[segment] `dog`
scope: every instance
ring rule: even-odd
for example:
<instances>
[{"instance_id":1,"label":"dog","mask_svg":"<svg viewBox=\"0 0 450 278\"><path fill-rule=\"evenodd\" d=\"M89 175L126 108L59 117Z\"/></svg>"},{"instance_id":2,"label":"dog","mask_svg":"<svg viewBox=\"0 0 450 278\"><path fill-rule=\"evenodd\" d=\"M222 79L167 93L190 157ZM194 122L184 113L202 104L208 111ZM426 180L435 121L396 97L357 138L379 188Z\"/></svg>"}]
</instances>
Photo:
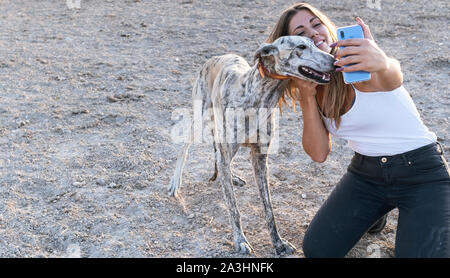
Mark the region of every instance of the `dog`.
<instances>
[{"instance_id":1,"label":"dog","mask_svg":"<svg viewBox=\"0 0 450 278\"><path fill-rule=\"evenodd\" d=\"M285 36L279 38L272 43L264 43L256 52L254 56L255 65L251 68L246 60L238 55L230 54L210 58L203 66L193 86L192 94L193 100L201 100L203 120L208 120L212 122L211 134L213 141L215 157L215 171L210 181L219 179L231 221L234 247L237 252L244 254L252 253L253 249L247 240L242 230L240 214L236 201L233 185L242 185L246 182L232 173L231 168L232 159L241 146L250 148L251 161L256 181L264 207L265 217L275 251L279 255L288 255L295 252L295 247L287 241L280 237L276 226L270 197L267 165L268 157L267 151L272 140L275 127L272 112L289 86L289 80L295 78L309 80L319 84L327 84L330 80L330 74L336 68L333 64L335 60L333 56L317 48L311 39L299 36ZM264 124L251 128L248 116L234 127L232 140L225 140L227 126L234 123L234 119L227 121L226 112L231 109L258 109L261 108L269 109L265 115L259 115L259 120L263 119ZM181 177L188 150L195 134L194 122L192 122L187 142L181 151L177 159L175 172L168 189L169 196L177 196L181 183ZM269 140L261 140L259 132L262 126L267 129L266 134ZM236 130L241 129L246 130L240 141L236 140Z\"/></svg>"}]
</instances>

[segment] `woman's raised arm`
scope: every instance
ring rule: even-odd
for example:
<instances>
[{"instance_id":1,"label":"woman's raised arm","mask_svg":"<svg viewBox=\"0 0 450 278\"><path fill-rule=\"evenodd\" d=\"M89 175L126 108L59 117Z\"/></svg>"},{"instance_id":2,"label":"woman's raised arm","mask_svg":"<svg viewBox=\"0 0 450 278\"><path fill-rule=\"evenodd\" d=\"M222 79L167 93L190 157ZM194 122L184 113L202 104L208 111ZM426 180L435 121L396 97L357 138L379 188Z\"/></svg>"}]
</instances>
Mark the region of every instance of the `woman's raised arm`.
<instances>
[{"instance_id":1,"label":"woman's raised arm","mask_svg":"<svg viewBox=\"0 0 450 278\"><path fill-rule=\"evenodd\" d=\"M345 46L345 48L338 50L335 56L339 60L335 65L342 67L336 70L348 73L349 72L363 70L371 73L371 79L365 82L354 84L362 91L390 91L400 86L403 82L403 75L401 71L400 63L395 59L387 56L378 46L375 42L371 34L368 26L359 18L357 18L357 23L362 27L365 39L350 39L338 41L334 44L336 47ZM344 66L349 64L355 64L344 68Z\"/></svg>"}]
</instances>

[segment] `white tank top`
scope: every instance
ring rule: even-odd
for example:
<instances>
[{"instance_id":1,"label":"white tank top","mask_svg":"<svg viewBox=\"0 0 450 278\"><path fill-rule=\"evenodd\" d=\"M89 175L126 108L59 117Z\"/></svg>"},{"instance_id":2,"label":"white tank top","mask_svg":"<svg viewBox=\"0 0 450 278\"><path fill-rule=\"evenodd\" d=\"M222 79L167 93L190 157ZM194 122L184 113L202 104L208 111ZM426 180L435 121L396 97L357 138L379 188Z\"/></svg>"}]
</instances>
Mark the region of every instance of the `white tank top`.
<instances>
[{"instance_id":1,"label":"white tank top","mask_svg":"<svg viewBox=\"0 0 450 278\"><path fill-rule=\"evenodd\" d=\"M411 97L403 85L392 91L368 92L361 92L354 88L355 94L355 100L350 110L341 116L341 123L339 129L336 128L333 120L322 115L325 125L329 132L334 136L347 140L350 148L356 152L368 156L386 156L398 154L413 150L431 143L436 142L437 138L435 134L429 130L424 124Z\"/></svg>"}]
</instances>

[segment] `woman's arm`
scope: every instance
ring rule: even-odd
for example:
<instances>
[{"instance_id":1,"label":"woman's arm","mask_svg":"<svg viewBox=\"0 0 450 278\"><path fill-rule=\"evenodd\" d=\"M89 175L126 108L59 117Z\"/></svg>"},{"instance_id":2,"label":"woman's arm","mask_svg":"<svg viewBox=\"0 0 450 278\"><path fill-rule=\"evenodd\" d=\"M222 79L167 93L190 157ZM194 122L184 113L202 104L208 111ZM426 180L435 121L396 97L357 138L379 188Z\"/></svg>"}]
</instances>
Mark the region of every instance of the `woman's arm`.
<instances>
[{"instance_id":1,"label":"woman's arm","mask_svg":"<svg viewBox=\"0 0 450 278\"><path fill-rule=\"evenodd\" d=\"M303 127L302 144L305 151L315 162L319 162L321 163L325 161L331 149L331 140L329 132L325 128L320 115L317 107L317 103L315 98L302 98L300 101L302 111L303 121Z\"/></svg>"},{"instance_id":2,"label":"woman's arm","mask_svg":"<svg viewBox=\"0 0 450 278\"><path fill-rule=\"evenodd\" d=\"M395 59L390 57L386 57L386 68L374 73L373 80L374 84L367 82L369 86L371 85L380 87L382 91L390 91L401 86L403 82L403 76L400 65L399 61Z\"/></svg>"},{"instance_id":3,"label":"woman's arm","mask_svg":"<svg viewBox=\"0 0 450 278\"><path fill-rule=\"evenodd\" d=\"M357 18L357 23L362 27L365 39L350 39L338 41L336 47L344 46L346 47L336 52L336 58L340 60L335 64L341 67L338 71L349 72L363 70L371 73L371 79L368 81L355 84L356 87L362 91L390 91L400 86L403 82L403 75L401 71L400 63L396 59L388 57L378 46L373 39L368 26L359 18ZM347 65L348 64L356 64L343 68L342 66ZM341 58L344 56L348 56L345 58Z\"/></svg>"},{"instance_id":4,"label":"woman's arm","mask_svg":"<svg viewBox=\"0 0 450 278\"><path fill-rule=\"evenodd\" d=\"M321 163L325 161L331 149L331 140L330 135L324 125L320 114L315 96L317 92L316 90L317 84L312 82L298 79L295 79L295 84L300 93L300 103L303 119L303 127L302 144L305 151L311 158L313 161Z\"/></svg>"}]
</instances>

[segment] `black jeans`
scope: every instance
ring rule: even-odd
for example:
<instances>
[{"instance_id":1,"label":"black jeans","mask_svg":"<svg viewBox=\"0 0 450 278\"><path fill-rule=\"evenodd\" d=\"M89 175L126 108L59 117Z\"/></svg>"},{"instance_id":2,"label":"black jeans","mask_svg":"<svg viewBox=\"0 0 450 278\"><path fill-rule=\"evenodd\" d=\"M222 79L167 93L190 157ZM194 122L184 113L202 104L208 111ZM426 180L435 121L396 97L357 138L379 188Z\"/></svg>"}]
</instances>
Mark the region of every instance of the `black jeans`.
<instances>
[{"instance_id":1,"label":"black jeans","mask_svg":"<svg viewBox=\"0 0 450 278\"><path fill-rule=\"evenodd\" d=\"M395 257L450 257L450 173L448 165L443 156L442 147L438 144L434 143L415 150L394 156L378 157L370 157L355 153L346 173L338 183L329 197L319 210L310 224L306 232L303 243L303 250L306 257L344 257L348 252L377 220L394 208L398 208L399 212L395 246Z\"/></svg>"}]
</instances>

